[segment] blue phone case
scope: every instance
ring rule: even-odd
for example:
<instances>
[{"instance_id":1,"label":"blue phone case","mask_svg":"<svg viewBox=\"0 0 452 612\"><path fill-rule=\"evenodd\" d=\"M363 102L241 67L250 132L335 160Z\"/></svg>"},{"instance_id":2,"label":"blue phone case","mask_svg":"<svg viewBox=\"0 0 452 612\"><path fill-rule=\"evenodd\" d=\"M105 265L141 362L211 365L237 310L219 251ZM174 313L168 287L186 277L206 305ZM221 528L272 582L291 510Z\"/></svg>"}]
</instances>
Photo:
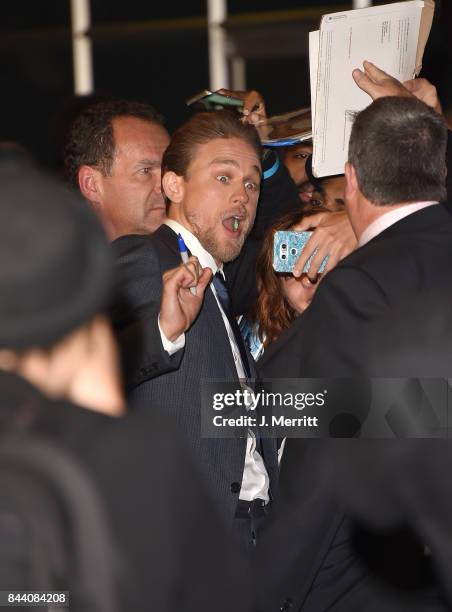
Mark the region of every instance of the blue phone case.
<instances>
[{"instance_id":1,"label":"blue phone case","mask_svg":"<svg viewBox=\"0 0 452 612\"><path fill-rule=\"evenodd\" d=\"M276 272L291 273L295 264L302 252L312 233L309 231L300 232L292 231L277 231L274 236L273 255L273 267ZM307 261L303 270L304 274L308 272L313 258L317 250L317 248ZM322 262L318 270L319 274L323 272L326 266L328 259L327 255Z\"/></svg>"}]
</instances>

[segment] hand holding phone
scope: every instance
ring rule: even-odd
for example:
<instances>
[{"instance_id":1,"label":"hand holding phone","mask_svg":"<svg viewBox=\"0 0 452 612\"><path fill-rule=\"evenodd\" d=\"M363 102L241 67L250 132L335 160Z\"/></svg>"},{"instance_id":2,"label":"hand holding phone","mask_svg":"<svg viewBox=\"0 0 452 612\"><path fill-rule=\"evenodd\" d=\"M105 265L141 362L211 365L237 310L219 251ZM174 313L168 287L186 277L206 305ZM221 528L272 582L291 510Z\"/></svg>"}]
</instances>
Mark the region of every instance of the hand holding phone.
<instances>
[{"instance_id":1,"label":"hand holding phone","mask_svg":"<svg viewBox=\"0 0 452 612\"><path fill-rule=\"evenodd\" d=\"M293 231L277 231L274 236L273 251L273 267L276 272L291 273L295 265L302 253L312 233L311 231L305 231L301 232ZM303 269L303 273L308 273L310 268L311 262L317 251L316 249L306 263ZM319 274L324 271L328 260L328 255L323 260L317 272Z\"/></svg>"},{"instance_id":2,"label":"hand holding phone","mask_svg":"<svg viewBox=\"0 0 452 612\"><path fill-rule=\"evenodd\" d=\"M216 92L212 92L208 90L205 90L186 100L187 106L198 103L203 105L206 110L216 110L220 108L235 108L239 111L243 106L243 100L227 95Z\"/></svg>"}]
</instances>

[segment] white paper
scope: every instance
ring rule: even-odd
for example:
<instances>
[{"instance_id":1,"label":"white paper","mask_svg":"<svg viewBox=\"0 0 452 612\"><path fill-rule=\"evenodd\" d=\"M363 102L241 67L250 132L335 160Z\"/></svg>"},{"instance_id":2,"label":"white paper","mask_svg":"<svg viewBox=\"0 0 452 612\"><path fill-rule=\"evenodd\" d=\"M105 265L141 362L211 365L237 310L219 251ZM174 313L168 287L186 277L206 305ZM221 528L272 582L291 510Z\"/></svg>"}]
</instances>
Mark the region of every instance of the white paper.
<instances>
[{"instance_id":1,"label":"white paper","mask_svg":"<svg viewBox=\"0 0 452 612\"><path fill-rule=\"evenodd\" d=\"M362 68L363 60L368 60L397 79L403 81L414 77L416 65L416 55L422 11L424 4L423 0L414 0L392 4L330 14L322 18L320 29L318 68L314 130L313 172L318 177L343 173L347 158L349 137L355 113L371 104L371 98L357 87L352 77L353 68ZM310 65L315 65L315 56L311 56Z\"/></svg>"},{"instance_id":2,"label":"white paper","mask_svg":"<svg viewBox=\"0 0 452 612\"><path fill-rule=\"evenodd\" d=\"M315 120L316 96L318 84L318 69L319 53L320 33L318 30L309 33L309 54L310 82L311 104L312 127L314 132Z\"/></svg>"}]
</instances>

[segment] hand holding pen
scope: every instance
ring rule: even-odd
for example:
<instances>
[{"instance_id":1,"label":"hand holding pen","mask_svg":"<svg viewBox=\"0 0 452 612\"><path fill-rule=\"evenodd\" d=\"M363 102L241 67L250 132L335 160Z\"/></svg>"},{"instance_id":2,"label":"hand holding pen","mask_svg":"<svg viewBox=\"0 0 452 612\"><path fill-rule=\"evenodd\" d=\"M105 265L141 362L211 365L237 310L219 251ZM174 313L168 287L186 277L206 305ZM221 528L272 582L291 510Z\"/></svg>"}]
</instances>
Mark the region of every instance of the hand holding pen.
<instances>
[{"instance_id":1,"label":"hand holding pen","mask_svg":"<svg viewBox=\"0 0 452 612\"><path fill-rule=\"evenodd\" d=\"M189 263L190 259L188 254L188 250L183 239L183 238L179 232L178 237L178 245L181 258L182 262L184 265ZM192 286L194 287L190 287L190 291L192 295L196 295L196 287Z\"/></svg>"},{"instance_id":2,"label":"hand holding pen","mask_svg":"<svg viewBox=\"0 0 452 612\"><path fill-rule=\"evenodd\" d=\"M183 262L180 266L166 271L163 275L163 287L159 319L160 327L168 340L173 342L183 333L189 329L198 315L203 302L204 292L212 277L212 272L210 268L202 269L197 258L193 256L189 257L185 246L185 254Z\"/></svg>"}]
</instances>

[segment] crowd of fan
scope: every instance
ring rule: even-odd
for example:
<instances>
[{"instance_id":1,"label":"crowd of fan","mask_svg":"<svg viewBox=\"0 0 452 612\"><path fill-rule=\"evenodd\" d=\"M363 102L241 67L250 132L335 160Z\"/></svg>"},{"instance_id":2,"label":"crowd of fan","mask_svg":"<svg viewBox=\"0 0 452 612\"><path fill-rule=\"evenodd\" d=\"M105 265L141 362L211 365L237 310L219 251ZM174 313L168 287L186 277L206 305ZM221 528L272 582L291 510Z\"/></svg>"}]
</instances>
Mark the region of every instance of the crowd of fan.
<instances>
[{"instance_id":1,"label":"crowd of fan","mask_svg":"<svg viewBox=\"0 0 452 612\"><path fill-rule=\"evenodd\" d=\"M75 118L66 142L65 163L71 189L41 171L23 151L7 143L0 146L0 428L0 482L3 488L0 504L0 591L69 591L72 610L139 611L327 611L446 610L452 603L448 579L448 512L452 497L447 479L452 454L443 441L417 441L421 445L337 446L333 440L267 438L254 427L242 437L202 437L202 381L227 381L240 388L262 378L450 377L452 323L450 319L452 224L446 189L447 157L452 151L451 138L433 86L421 78L403 85L370 64L354 73L355 82L375 100L354 120L345 175L319 178L312 173L312 146L308 141L283 149L262 149L258 131L267 110L258 92L237 93L244 102L242 113L223 110L197 113L170 137L160 114L148 104L119 99L87 105ZM273 269L273 238L279 230L314 231L293 272L279 273ZM353 387L359 406L369 400L359 382ZM181 261L181 238L187 249L187 260ZM316 272L328 254L326 271Z\"/></svg>"}]
</instances>

